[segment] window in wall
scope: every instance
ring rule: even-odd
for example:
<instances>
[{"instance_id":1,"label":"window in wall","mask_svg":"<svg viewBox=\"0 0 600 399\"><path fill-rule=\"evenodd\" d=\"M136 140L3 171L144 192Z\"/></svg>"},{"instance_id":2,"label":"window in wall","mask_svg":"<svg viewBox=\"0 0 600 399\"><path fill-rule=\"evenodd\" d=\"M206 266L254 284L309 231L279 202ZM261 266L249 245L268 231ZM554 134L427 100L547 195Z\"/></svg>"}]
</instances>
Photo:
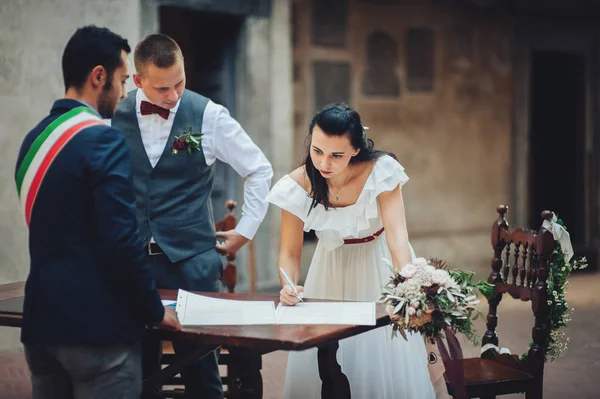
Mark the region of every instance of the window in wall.
<instances>
[{"instance_id":1,"label":"window in wall","mask_svg":"<svg viewBox=\"0 0 600 399\"><path fill-rule=\"evenodd\" d=\"M320 46L335 47L343 48L346 44L347 13L348 7L348 0L313 0L312 5L312 19L311 38L312 44Z\"/></svg>"},{"instance_id":2,"label":"window in wall","mask_svg":"<svg viewBox=\"0 0 600 399\"><path fill-rule=\"evenodd\" d=\"M363 78L362 91L364 95L371 95L393 97L399 96L400 92L400 83L397 74L397 44L393 38L383 31L377 31L370 35L367 41L366 62L366 67Z\"/></svg>"},{"instance_id":3,"label":"window in wall","mask_svg":"<svg viewBox=\"0 0 600 399\"><path fill-rule=\"evenodd\" d=\"M451 39L452 57L456 60L472 61L474 53L473 44L473 33L471 30L463 29L456 29L452 32Z\"/></svg>"},{"instance_id":4,"label":"window in wall","mask_svg":"<svg viewBox=\"0 0 600 399\"><path fill-rule=\"evenodd\" d=\"M412 28L408 30L406 37L406 69L407 81L406 83L408 90L418 92L429 92L433 90L435 65L434 48L434 30L427 28Z\"/></svg>"}]
</instances>

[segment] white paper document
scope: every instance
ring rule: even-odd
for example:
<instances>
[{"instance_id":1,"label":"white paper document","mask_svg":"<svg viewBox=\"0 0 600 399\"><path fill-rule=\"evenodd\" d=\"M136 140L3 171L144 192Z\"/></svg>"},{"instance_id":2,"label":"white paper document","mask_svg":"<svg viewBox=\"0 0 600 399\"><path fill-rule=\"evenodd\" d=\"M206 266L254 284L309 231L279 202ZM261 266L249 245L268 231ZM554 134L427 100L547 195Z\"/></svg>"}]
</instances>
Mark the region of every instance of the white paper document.
<instances>
[{"instance_id":1,"label":"white paper document","mask_svg":"<svg viewBox=\"0 0 600 399\"><path fill-rule=\"evenodd\" d=\"M375 303L367 302L310 302L300 303L295 306L285 306L279 305L276 310L273 301L245 301L214 298L191 293L183 290L178 291L176 310L180 323L185 326L216 325L249 325L272 324L314 324L375 325L376 318L375 311Z\"/></svg>"},{"instance_id":2,"label":"white paper document","mask_svg":"<svg viewBox=\"0 0 600 399\"><path fill-rule=\"evenodd\" d=\"M215 298L194 294L180 289L178 293L176 309L179 321L183 325L191 326L198 325L242 325L265 324L274 324L274 313L275 309L274 302L270 301L240 301Z\"/></svg>"},{"instance_id":3,"label":"white paper document","mask_svg":"<svg viewBox=\"0 0 600 399\"><path fill-rule=\"evenodd\" d=\"M375 303L371 302L303 302L293 306L287 306L279 305L276 310L275 315L278 324L332 324L355 325L375 325L376 320L375 307Z\"/></svg>"}]
</instances>

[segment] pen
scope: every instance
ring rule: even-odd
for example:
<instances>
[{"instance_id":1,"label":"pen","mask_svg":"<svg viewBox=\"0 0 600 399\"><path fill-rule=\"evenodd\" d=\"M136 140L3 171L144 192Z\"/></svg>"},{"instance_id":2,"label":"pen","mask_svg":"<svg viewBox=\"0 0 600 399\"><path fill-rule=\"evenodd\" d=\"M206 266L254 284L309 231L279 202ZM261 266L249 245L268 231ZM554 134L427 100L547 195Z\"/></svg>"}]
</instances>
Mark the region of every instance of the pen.
<instances>
[{"instance_id":1,"label":"pen","mask_svg":"<svg viewBox=\"0 0 600 399\"><path fill-rule=\"evenodd\" d=\"M300 302L304 302L303 301L295 285L291 280L283 268L280 268L280 271L284 279L288 285L292 288Z\"/></svg>"}]
</instances>

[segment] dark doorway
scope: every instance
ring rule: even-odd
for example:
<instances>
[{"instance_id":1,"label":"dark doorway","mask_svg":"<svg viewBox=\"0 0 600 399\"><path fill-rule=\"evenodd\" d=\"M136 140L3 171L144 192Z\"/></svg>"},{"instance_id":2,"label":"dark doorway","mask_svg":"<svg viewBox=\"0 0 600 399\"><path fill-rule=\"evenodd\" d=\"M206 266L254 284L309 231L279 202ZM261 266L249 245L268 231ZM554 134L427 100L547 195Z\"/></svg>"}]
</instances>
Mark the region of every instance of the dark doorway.
<instances>
[{"instance_id":1,"label":"dark doorway","mask_svg":"<svg viewBox=\"0 0 600 399\"><path fill-rule=\"evenodd\" d=\"M235 118L235 86L236 64L240 31L243 21L242 17L233 15L203 12L180 8L170 7L160 7L160 26L161 32L171 37L178 42L184 55L186 75L186 88L210 98L214 102L226 106ZM231 167L217 160L215 179L212 198L215 219L220 220L224 217L226 210L224 204L227 199L238 200L237 195L238 177Z\"/></svg>"},{"instance_id":2,"label":"dark doorway","mask_svg":"<svg viewBox=\"0 0 600 399\"><path fill-rule=\"evenodd\" d=\"M571 235L571 240L576 251L584 245L586 208L585 199L585 131L586 127L585 74L585 55L571 53L543 51L536 51L532 53L531 76L531 122L530 147L531 151L530 168L531 193L530 198L530 226L537 227L541 224L541 212L547 209L555 211L564 221Z\"/></svg>"}]
</instances>

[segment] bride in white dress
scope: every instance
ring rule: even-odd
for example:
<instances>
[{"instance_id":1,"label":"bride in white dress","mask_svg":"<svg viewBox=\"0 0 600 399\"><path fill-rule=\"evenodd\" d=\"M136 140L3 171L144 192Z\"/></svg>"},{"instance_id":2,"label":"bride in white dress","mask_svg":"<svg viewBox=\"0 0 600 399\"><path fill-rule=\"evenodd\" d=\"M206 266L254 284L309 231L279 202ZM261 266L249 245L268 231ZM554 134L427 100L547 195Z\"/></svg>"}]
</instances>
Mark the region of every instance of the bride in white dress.
<instances>
[{"instance_id":1,"label":"bride in white dress","mask_svg":"<svg viewBox=\"0 0 600 399\"><path fill-rule=\"evenodd\" d=\"M412 260L414 254L408 240L401 187L409 180L402 167L391 155L373 150L373 142L366 136L358 113L345 105L335 104L326 107L314 117L309 130L310 143L305 163L274 185L266 199L282 209L280 265L296 284L299 280L303 231L315 230L318 242L304 286L297 287L305 297L327 299L367 301L377 301L384 285L392 274L381 259L389 259L397 269ZM435 397L428 369L426 349L422 335L408 335L408 342L399 336L392 339L391 327L383 327L341 341L337 356L343 372L348 377L353 399L380 399L395 398L426 399ZM321 383L317 368L316 349L299 352L290 352L286 371L285 398L321 398ZM291 288L282 281L280 303L291 306L299 301Z\"/></svg>"}]
</instances>

